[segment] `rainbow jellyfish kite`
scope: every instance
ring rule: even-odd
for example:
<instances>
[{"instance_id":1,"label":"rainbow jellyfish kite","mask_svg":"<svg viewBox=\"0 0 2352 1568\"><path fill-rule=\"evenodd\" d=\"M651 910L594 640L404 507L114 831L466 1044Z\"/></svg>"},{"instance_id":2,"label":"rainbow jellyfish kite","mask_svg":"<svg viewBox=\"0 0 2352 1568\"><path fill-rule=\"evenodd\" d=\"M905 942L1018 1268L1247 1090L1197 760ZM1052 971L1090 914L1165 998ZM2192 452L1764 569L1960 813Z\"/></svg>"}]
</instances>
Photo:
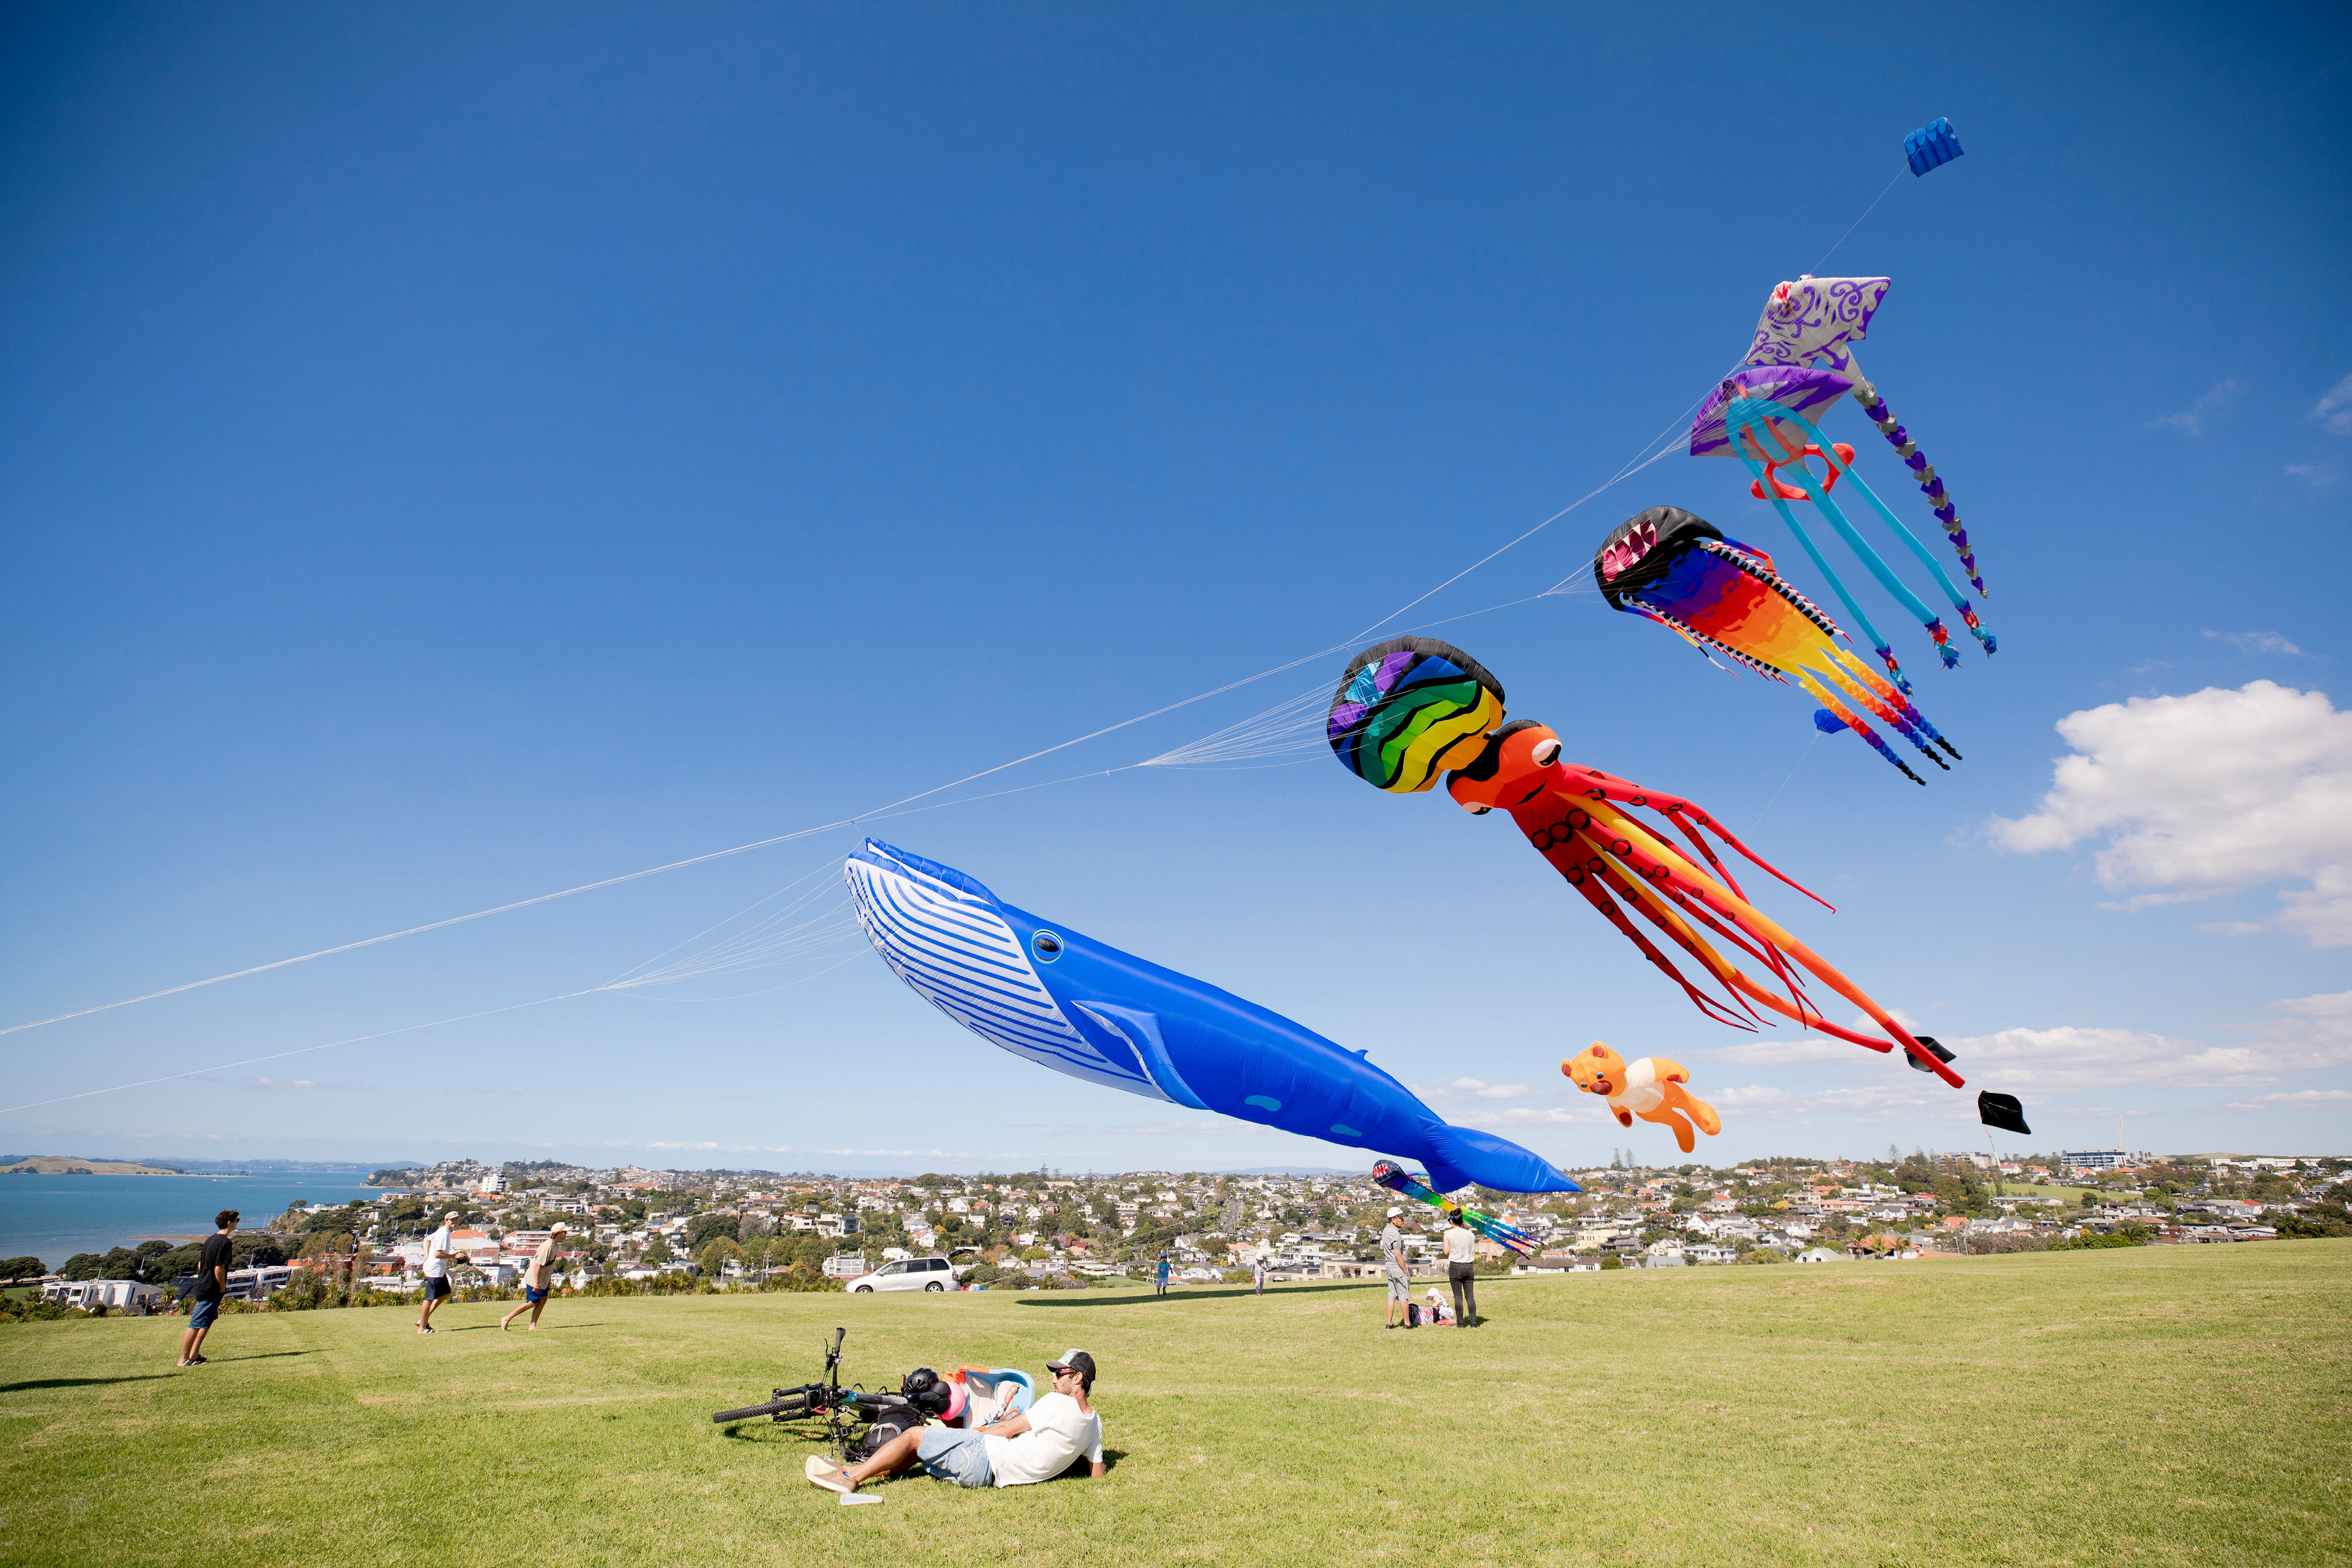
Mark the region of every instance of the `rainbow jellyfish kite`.
<instances>
[{"instance_id":1,"label":"rainbow jellyfish kite","mask_svg":"<svg viewBox=\"0 0 2352 1568\"><path fill-rule=\"evenodd\" d=\"M1498 683L1469 655L1434 639L1399 638L1368 648L1353 660L1332 701L1327 739L1349 772L1391 793L1427 792L1446 769L1448 795L1475 816L1503 808L1555 870L1710 1017L1738 1028L1759 1026L1759 1006L1824 1034L1885 1053L1899 1045L1911 1059L1957 1088L1963 1080L1890 1014L1800 941L1748 902L1705 836L1709 835L1792 888L1806 891L1757 857L1698 805L1594 769L1565 763L1557 733L1529 721L1503 723L1483 733L1463 728L1470 712L1504 714L1505 695ZM1874 1036L1831 1024L1807 995L1800 969L1859 1009L1884 1034ZM1706 969L1728 1001L1699 990L1633 921L1629 910ZM1664 817L1691 846L1686 851L1668 842L1666 831L1634 815L1644 808ZM1717 943L1746 954L1769 975L1760 978L1727 957ZM1410 735L1423 740L1385 749L1376 738ZM1391 672L1360 685L1366 670Z\"/></svg>"},{"instance_id":2,"label":"rainbow jellyfish kite","mask_svg":"<svg viewBox=\"0 0 2352 1568\"><path fill-rule=\"evenodd\" d=\"M1814 421L1854 384L1832 371L1779 365L1744 368L1724 381L1702 407L1690 433L1691 455L1738 457L1755 477L1753 490L1775 508L1885 666L1895 686L1907 694L1912 689L1888 644L1858 605L1787 503L1797 499L1811 502L1883 586L1917 617L1929 634L1946 668L1956 668L1960 659L1939 616L1906 587L1853 526L1832 491L1841 479L1885 521L1937 580L1965 626L1990 655L1998 645L1937 559L1852 469L1853 447L1826 440ZM1806 464L1820 458L1828 471L1817 479Z\"/></svg>"},{"instance_id":3,"label":"rainbow jellyfish kite","mask_svg":"<svg viewBox=\"0 0 2352 1568\"><path fill-rule=\"evenodd\" d=\"M1678 508L1659 505L1637 515L1610 533L1593 557L1594 579L1611 607L1665 625L1705 652L1715 649L1776 681L1794 682L1821 703L1832 728L1851 729L1914 783L1925 783L1861 716L1866 712L1897 732L1939 768L1949 769L1934 748L1960 756L1905 696L1836 641L1843 635L1831 619L1782 578L1766 552L1727 538L1705 520Z\"/></svg>"}]
</instances>

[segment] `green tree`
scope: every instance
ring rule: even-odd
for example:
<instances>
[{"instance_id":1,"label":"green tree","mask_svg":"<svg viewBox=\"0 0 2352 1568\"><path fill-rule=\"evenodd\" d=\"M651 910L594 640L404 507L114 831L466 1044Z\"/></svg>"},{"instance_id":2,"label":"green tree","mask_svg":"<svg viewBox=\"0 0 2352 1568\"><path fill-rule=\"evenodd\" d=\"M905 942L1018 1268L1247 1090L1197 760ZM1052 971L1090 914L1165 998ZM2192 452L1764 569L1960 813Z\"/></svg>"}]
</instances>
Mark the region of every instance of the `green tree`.
<instances>
[{"instance_id":1,"label":"green tree","mask_svg":"<svg viewBox=\"0 0 2352 1568\"><path fill-rule=\"evenodd\" d=\"M47 1272L39 1258L28 1255L9 1258L0 1259L0 1278L21 1279L38 1277Z\"/></svg>"},{"instance_id":2,"label":"green tree","mask_svg":"<svg viewBox=\"0 0 2352 1568\"><path fill-rule=\"evenodd\" d=\"M738 1221L735 1215L726 1213L712 1213L698 1215L689 1221L687 1229L688 1252L698 1253L713 1238L723 1236L731 1238L737 1234Z\"/></svg>"},{"instance_id":3,"label":"green tree","mask_svg":"<svg viewBox=\"0 0 2352 1568\"><path fill-rule=\"evenodd\" d=\"M718 1278L727 1261L740 1258L743 1255L740 1246L730 1237L719 1236L711 1238L702 1247L696 1259L706 1278Z\"/></svg>"}]
</instances>

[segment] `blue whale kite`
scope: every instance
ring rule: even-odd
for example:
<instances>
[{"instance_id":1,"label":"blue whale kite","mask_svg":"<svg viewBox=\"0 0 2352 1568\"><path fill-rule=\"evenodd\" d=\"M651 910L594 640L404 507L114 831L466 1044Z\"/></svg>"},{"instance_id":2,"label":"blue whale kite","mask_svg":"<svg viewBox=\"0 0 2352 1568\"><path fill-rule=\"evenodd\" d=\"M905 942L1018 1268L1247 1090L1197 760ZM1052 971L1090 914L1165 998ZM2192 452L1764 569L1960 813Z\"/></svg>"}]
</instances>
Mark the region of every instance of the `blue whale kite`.
<instances>
[{"instance_id":1,"label":"blue whale kite","mask_svg":"<svg viewBox=\"0 0 2352 1568\"><path fill-rule=\"evenodd\" d=\"M1582 1190L1534 1152L1490 1133L1449 1124L1360 1052L1348 1050L1272 1011L1004 904L975 879L870 838L844 868L864 931L878 952L907 984L960 1024L1019 1057L1091 1083L1419 1163L1440 1192L1472 1184L1520 1193Z\"/></svg>"}]
</instances>

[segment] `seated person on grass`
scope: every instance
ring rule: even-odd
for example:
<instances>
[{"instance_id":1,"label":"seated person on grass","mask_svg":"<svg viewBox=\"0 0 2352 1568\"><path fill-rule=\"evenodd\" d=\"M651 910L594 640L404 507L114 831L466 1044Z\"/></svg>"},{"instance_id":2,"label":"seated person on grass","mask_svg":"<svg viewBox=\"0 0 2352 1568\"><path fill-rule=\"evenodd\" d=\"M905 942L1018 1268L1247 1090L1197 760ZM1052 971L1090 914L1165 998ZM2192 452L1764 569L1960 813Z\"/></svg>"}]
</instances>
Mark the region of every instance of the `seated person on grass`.
<instances>
[{"instance_id":1,"label":"seated person on grass","mask_svg":"<svg viewBox=\"0 0 2352 1568\"><path fill-rule=\"evenodd\" d=\"M817 1454L807 1458L804 1472L814 1484L835 1492L851 1493L866 1479L894 1475L919 1464L934 1477L964 1487L1006 1487L1054 1479L1083 1454L1095 1479L1105 1475L1101 1421L1089 1398L1096 1365L1088 1353L1074 1349L1047 1366L1053 1376L1053 1390L1038 1398L1027 1412L1002 1415L987 1426L969 1431L929 1426L910 1430L887 1442L866 1461L847 1469Z\"/></svg>"}]
</instances>

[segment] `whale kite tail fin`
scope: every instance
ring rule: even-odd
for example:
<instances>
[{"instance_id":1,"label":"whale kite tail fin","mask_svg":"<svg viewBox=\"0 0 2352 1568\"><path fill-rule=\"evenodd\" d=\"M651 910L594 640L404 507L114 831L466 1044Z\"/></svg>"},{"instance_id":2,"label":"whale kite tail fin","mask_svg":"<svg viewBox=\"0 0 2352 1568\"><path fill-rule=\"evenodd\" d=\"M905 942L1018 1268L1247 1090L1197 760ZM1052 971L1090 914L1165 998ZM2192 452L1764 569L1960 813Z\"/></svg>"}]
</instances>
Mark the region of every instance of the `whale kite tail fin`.
<instances>
[{"instance_id":1,"label":"whale kite tail fin","mask_svg":"<svg viewBox=\"0 0 2352 1568\"><path fill-rule=\"evenodd\" d=\"M1581 1192L1580 1186L1536 1153L1507 1139L1477 1130L1440 1122L1427 1127L1431 1184L1441 1192L1450 1192L1472 1184L1514 1193Z\"/></svg>"}]
</instances>

